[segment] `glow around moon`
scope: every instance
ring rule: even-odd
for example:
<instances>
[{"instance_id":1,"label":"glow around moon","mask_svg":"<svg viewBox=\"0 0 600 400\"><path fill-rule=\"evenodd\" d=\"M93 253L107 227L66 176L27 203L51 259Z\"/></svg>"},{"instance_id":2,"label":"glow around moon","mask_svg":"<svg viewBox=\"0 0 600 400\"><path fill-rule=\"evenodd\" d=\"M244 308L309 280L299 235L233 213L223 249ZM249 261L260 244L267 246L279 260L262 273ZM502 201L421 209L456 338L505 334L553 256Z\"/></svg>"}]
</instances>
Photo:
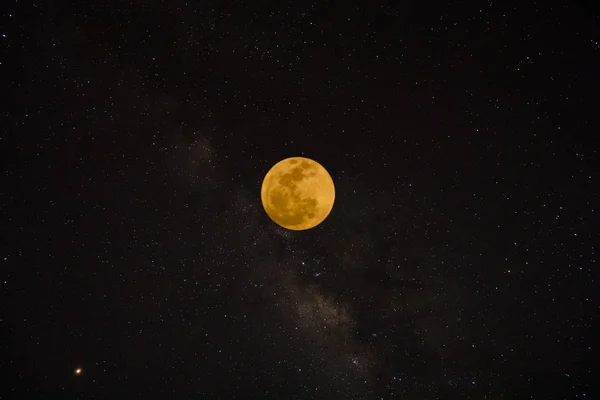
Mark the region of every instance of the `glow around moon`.
<instances>
[{"instance_id":1,"label":"glow around moon","mask_svg":"<svg viewBox=\"0 0 600 400\"><path fill-rule=\"evenodd\" d=\"M314 227L324 221L332 210L335 198L335 188L332 178L322 165L315 161L304 157L291 157L283 160L274 165L265 176L261 190L261 198L264 209L270 218L277 224L287 229L294 230L306 230Z\"/></svg>"}]
</instances>

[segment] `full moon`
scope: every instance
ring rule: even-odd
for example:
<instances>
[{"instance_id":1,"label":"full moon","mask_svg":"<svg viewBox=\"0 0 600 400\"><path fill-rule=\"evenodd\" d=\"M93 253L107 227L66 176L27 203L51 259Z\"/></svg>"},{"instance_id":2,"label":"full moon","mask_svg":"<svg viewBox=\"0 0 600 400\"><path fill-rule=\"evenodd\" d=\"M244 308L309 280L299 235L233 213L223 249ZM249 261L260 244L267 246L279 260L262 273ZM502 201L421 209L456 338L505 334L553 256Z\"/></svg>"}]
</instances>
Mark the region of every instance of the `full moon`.
<instances>
[{"instance_id":1,"label":"full moon","mask_svg":"<svg viewBox=\"0 0 600 400\"><path fill-rule=\"evenodd\" d=\"M325 220L333 208L335 197L335 188L332 178L323 166L314 160L302 157L291 157L283 160L274 165L268 172L263 181L261 189L261 198L264 209L272 221L284 228L291 230L305 230L313 228Z\"/></svg>"}]
</instances>

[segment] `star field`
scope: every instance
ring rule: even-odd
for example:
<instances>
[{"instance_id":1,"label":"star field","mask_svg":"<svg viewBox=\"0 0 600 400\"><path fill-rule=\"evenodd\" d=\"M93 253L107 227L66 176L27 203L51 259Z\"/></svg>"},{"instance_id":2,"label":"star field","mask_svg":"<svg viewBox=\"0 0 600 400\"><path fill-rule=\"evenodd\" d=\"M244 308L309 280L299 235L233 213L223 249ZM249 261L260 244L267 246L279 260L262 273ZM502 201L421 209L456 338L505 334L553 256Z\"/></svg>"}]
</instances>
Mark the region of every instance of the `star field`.
<instances>
[{"instance_id":1,"label":"star field","mask_svg":"<svg viewBox=\"0 0 600 400\"><path fill-rule=\"evenodd\" d=\"M7 3L0 12L0 72L5 104L0 110L1 216L0 364L4 378L0 399L97 398L304 399L593 399L598 355L592 331L599 305L597 296L598 150L594 137L600 130L596 107L600 84L600 13L586 5L551 6L535 2L450 2L446 4L376 2L169 2L132 0L103 3ZM279 160L296 156L312 158L326 167L335 184L335 205L323 223L308 231L290 231L273 224L262 207L259 188L265 175Z\"/></svg>"}]
</instances>

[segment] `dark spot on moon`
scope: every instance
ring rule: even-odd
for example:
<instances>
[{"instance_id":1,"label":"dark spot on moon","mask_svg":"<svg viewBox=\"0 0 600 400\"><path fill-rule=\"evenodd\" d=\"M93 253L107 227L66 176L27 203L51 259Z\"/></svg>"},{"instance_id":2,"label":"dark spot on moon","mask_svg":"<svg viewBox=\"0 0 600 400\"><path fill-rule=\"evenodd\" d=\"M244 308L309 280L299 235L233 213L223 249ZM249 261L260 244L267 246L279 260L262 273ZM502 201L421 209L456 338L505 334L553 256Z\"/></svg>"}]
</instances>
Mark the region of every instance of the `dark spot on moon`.
<instances>
[{"instance_id":1,"label":"dark spot on moon","mask_svg":"<svg viewBox=\"0 0 600 400\"><path fill-rule=\"evenodd\" d=\"M305 169L312 169L313 167L314 166L310 164L310 163L306 161L302 161L300 165L300 168Z\"/></svg>"},{"instance_id":2,"label":"dark spot on moon","mask_svg":"<svg viewBox=\"0 0 600 400\"><path fill-rule=\"evenodd\" d=\"M302 165L292 169L291 171L284 174L279 178L279 183L284 186L294 189L297 186L292 182L297 182L302 180L307 176L304 172Z\"/></svg>"}]
</instances>

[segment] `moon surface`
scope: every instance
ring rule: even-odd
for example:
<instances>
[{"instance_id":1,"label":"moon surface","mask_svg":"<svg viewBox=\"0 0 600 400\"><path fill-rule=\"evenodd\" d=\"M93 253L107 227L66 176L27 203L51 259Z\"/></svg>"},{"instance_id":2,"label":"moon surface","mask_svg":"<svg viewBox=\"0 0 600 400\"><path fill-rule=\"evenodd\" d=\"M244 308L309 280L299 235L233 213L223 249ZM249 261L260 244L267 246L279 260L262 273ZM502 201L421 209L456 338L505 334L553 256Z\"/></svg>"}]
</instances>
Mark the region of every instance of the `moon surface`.
<instances>
[{"instance_id":1,"label":"moon surface","mask_svg":"<svg viewBox=\"0 0 600 400\"><path fill-rule=\"evenodd\" d=\"M300 157L292 157L283 160L274 165L268 172L263 181L261 189L261 198L264 209L272 221L284 228L291 230L305 230L313 228L323 222L332 210L335 198L335 188L332 178L323 166L317 162L308 158Z\"/></svg>"}]
</instances>

